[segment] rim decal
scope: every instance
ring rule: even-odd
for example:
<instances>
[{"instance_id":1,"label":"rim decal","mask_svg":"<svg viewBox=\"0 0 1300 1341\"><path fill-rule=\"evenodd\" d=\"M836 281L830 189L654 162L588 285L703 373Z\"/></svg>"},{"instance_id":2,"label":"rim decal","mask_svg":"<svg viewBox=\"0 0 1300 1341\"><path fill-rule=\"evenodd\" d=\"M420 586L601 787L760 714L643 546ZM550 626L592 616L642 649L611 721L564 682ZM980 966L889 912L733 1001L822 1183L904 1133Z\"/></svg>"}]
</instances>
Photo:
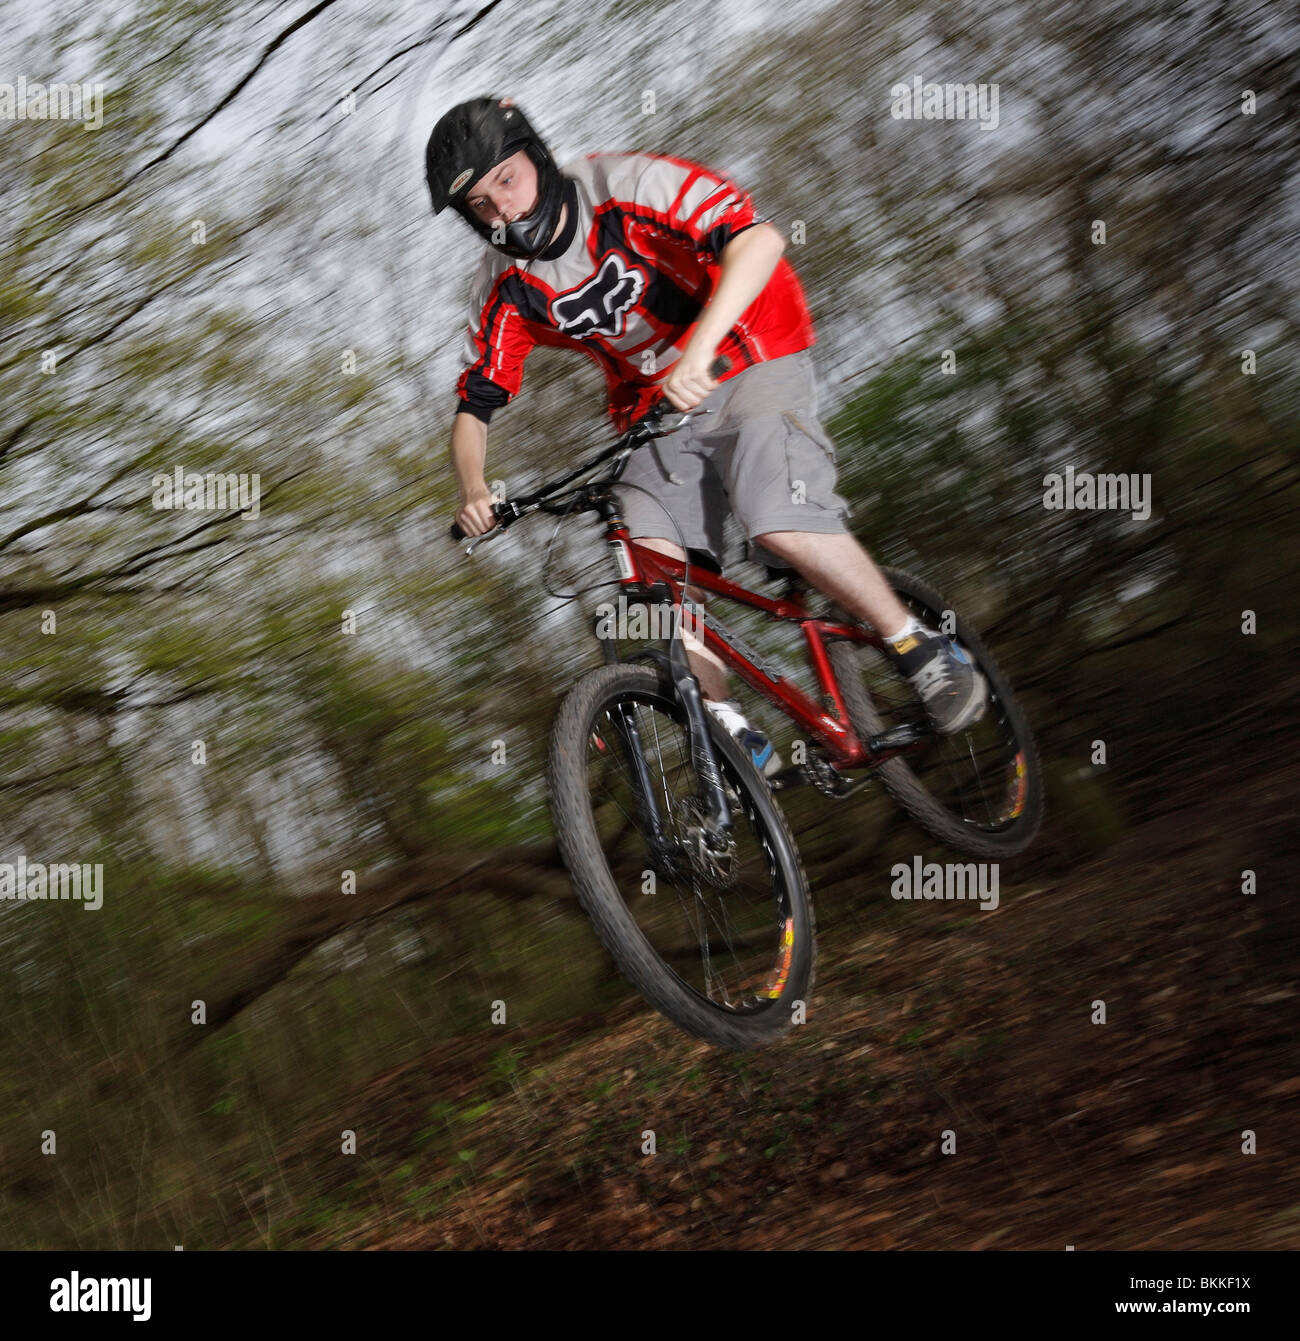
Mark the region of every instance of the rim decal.
<instances>
[{"instance_id":1,"label":"rim decal","mask_svg":"<svg viewBox=\"0 0 1300 1341\"><path fill-rule=\"evenodd\" d=\"M779 998L787 981L792 960L794 941L794 929L793 918L787 918L782 939L782 959L775 980L764 993L771 999Z\"/></svg>"}]
</instances>

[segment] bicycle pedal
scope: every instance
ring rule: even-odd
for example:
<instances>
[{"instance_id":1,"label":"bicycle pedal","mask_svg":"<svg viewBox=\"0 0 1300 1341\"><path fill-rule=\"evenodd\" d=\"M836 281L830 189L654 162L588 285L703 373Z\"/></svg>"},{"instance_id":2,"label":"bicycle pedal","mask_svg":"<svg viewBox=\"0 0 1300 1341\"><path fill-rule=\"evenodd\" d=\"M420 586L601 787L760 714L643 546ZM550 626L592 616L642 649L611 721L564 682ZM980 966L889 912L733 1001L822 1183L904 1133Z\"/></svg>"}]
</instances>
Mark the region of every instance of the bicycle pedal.
<instances>
[{"instance_id":1,"label":"bicycle pedal","mask_svg":"<svg viewBox=\"0 0 1300 1341\"><path fill-rule=\"evenodd\" d=\"M783 769L766 779L770 790L786 790L799 786L807 785L810 780L806 765L793 765Z\"/></svg>"}]
</instances>

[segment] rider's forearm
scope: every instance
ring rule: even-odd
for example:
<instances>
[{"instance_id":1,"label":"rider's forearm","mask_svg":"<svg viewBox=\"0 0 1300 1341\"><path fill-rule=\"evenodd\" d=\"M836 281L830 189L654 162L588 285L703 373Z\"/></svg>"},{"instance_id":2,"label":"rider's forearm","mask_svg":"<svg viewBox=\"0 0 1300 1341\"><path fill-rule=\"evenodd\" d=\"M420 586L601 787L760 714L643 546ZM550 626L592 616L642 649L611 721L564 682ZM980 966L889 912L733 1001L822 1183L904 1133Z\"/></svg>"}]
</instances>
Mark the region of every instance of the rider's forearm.
<instances>
[{"instance_id":1,"label":"rider's forearm","mask_svg":"<svg viewBox=\"0 0 1300 1341\"><path fill-rule=\"evenodd\" d=\"M450 456L463 500L475 494L486 491L485 464L487 441L487 424L470 414L461 412L455 415L451 437Z\"/></svg>"},{"instance_id":2,"label":"rider's forearm","mask_svg":"<svg viewBox=\"0 0 1300 1341\"><path fill-rule=\"evenodd\" d=\"M687 347L700 349L710 354L769 281L786 246L785 237L771 224L760 224L747 230L727 244L721 254L721 274L713 295L703 310Z\"/></svg>"}]
</instances>

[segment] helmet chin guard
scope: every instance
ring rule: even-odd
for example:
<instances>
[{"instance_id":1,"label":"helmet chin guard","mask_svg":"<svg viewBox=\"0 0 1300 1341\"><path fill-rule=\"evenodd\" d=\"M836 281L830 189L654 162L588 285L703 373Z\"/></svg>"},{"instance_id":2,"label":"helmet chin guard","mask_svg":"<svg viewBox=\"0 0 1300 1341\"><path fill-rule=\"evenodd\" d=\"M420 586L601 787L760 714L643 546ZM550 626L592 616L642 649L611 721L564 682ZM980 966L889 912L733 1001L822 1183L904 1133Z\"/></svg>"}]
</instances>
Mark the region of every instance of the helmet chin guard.
<instances>
[{"instance_id":1,"label":"helmet chin guard","mask_svg":"<svg viewBox=\"0 0 1300 1341\"><path fill-rule=\"evenodd\" d=\"M487 243L515 259L534 259L552 242L564 203L565 181L544 142L512 100L484 97L457 105L441 118L431 134L426 151L426 174L435 214L451 205ZM538 173L538 201L530 215L507 224L502 233L476 216L465 203L470 187L490 170L520 149L526 150Z\"/></svg>"},{"instance_id":2,"label":"helmet chin guard","mask_svg":"<svg viewBox=\"0 0 1300 1341\"><path fill-rule=\"evenodd\" d=\"M515 259L535 259L551 242L558 226L564 201L564 180L547 151L538 144L530 142L522 146L512 146L510 153L523 146L538 170L538 202L531 213L508 224L501 230L479 219L462 199L452 206L474 229L478 234L503 253Z\"/></svg>"}]
</instances>

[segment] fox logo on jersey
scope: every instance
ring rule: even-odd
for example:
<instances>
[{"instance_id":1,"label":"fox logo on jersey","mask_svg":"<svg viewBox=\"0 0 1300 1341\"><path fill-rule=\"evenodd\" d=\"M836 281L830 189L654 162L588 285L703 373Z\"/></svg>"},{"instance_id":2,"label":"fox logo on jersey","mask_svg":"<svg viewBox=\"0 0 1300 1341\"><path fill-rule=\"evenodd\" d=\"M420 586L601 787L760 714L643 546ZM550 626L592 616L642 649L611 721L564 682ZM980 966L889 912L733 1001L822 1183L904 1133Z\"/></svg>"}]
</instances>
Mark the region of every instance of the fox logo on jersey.
<instances>
[{"instance_id":1,"label":"fox logo on jersey","mask_svg":"<svg viewBox=\"0 0 1300 1341\"><path fill-rule=\"evenodd\" d=\"M646 276L640 268L628 266L618 253L610 252L604 259L595 274L575 288L558 295L552 301L550 311L557 328L573 338L584 338L595 335L617 338L623 334L626 312L636 305L646 285Z\"/></svg>"}]
</instances>

